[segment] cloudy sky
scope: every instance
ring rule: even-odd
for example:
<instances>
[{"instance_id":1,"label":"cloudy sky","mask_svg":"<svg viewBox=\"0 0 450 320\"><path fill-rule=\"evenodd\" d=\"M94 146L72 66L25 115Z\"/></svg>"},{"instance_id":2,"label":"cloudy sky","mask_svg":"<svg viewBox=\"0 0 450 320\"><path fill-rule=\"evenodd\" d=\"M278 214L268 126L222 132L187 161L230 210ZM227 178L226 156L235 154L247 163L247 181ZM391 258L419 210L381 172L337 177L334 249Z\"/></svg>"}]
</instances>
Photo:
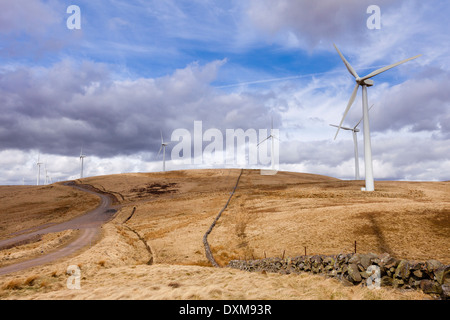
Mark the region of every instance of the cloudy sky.
<instances>
[{"instance_id":1,"label":"cloudy sky","mask_svg":"<svg viewBox=\"0 0 450 320\"><path fill-rule=\"evenodd\" d=\"M423 56L373 78L375 85L369 89L370 122L375 180L450 180L450 28L447 22L450 11L450 3L445 0L370 0L320 0L131 0L1 0L0 5L0 184L36 184L38 153L52 181L78 178L80 174L80 148L86 154L84 176L132 172L162 171L160 130L168 141L175 129L185 129L193 133L194 121L202 121L203 129L269 129L273 118L274 128L279 129L281 170L322 174L344 179L354 179L353 139L350 132L342 131L334 141L336 130L328 125L340 122L355 83L333 47L335 43L361 76L386 65L420 54ZM167 170L220 167L226 165L204 159L200 165L181 164L171 159L171 148L179 142L175 140L167 149ZM345 121L345 125L354 126L362 116L361 90ZM366 11L373 3L381 9L381 29L369 29L367 23L372 14ZM68 29L74 12L66 13L70 4L80 7L81 29ZM363 137L359 133L360 169L364 176ZM44 166L40 182L45 180Z\"/></svg>"}]
</instances>

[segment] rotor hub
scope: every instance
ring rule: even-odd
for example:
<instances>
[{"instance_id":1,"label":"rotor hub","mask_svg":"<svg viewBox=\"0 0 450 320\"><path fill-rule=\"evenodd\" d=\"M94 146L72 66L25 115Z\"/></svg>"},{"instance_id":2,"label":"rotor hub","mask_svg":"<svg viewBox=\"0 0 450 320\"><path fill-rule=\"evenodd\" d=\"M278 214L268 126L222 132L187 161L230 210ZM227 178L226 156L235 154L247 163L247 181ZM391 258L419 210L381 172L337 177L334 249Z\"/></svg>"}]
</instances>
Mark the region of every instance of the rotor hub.
<instances>
[{"instance_id":1,"label":"rotor hub","mask_svg":"<svg viewBox=\"0 0 450 320\"><path fill-rule=\"evenodd\" d=\"M359 85L366 85L364 86L370 87L374 85L374 81L370 79L365 79L357 78L356 81Z\"/></svg>"}]
</instances>

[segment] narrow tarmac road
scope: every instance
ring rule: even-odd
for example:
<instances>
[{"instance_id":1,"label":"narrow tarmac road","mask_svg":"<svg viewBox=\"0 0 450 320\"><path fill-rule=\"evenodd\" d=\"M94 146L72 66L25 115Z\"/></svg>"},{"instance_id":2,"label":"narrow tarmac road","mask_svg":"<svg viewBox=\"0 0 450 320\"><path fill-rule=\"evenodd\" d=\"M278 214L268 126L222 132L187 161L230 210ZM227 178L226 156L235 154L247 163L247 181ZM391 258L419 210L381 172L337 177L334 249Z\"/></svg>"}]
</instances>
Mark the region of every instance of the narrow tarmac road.
<instances>
[{"instance_id":1,"label":"narrow tarmac road","mask_svg":"<svg viewBox=\"0 0 450 320\"><path fill-rule=\"evenodd\" d=\"M40 235L68 230L74 230L79 229L81 232L79 236L67 245L57 250L47 254L21 262L4 267L0 267L0 276L48 263L72 254L95 241L100 231L100 226L113 218L116 210L111 208L112 204L112 200L110 196L96 192L80 185L70 184L70 186L78 189L98 196L101 200L100 205L95 209L73 219L62 223L53 225L40 230L35 231L4 240L0 240L0 249L3 247L8 247L15 244Z\"/></svg>"}]
</instances>

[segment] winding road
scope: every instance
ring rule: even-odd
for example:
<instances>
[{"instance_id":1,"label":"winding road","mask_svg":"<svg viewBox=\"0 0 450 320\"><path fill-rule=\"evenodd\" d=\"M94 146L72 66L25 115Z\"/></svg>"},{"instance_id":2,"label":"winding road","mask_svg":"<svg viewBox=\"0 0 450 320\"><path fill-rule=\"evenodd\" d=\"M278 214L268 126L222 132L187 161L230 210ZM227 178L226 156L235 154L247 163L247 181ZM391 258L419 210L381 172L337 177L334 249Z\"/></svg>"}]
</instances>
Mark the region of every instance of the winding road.
<instances>
[{"instance_id":1,"label":"winding road","mask_svg":"<svg viewBox=\"0 0 450 320\"><path fill-rule=\"evenodd\" d=\"M9 247L14 245L44 234L59 232L66 230L81 230L80 235L74 240L67 245L54 251L35 258L0 268L0 276L33 267L49 263L72 254L95 241L100 231L100 227L105 223L113 218L117 210L112 208L113 199L110 195L97 192L86 186L81 185L77 185L73 183L65 183L67 185L100 197L101 202L97 208L73 219L62 223L49 226L42 229L31 232L0 241L0 248Z\"/></svg>"}]
</instances>

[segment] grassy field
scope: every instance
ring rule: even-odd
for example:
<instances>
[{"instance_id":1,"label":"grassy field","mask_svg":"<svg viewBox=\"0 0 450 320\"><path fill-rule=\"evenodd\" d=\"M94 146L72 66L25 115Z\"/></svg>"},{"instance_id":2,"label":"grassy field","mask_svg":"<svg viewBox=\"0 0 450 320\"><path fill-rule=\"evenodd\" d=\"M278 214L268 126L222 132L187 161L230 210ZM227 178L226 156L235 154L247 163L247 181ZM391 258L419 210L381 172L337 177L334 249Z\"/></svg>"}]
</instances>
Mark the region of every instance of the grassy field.
<instances>
[{"instance_id":1,"label":"grassy field","mask_svg":"<svg viewBox=\"0 0 450 320\"><path fill-rule=\"evenodd\" d=\"M344 287L338 281L311 275L285 275L250 273L224 268L212 268L205 256L202 237L226 202L241 170L192 170L161 173L126 174L86 178L81 181L104 191L112 192L122 204L115 219L102 227L103 237L99 242L79 254L50 265L33 268L25 272L0 277L0 299L249 299L423 299L428 297L420 292L407 292L384 288L376 291L358 287ZM358 252L389 253L395 257L416 260L434 259L450 264L450 182L376 182L376 191L372 193L361 192L364 181L343 181L328 177L308 174L281 172L274 176L261 176L258 170L244 170L239 186L230 204L208 238L215 258L223 267L232 259L303 255L306 247L307 254L330 254L353 252L355 240ZM78 199L76 205L65 204L73 216L97 204L89 195L74 195L71 188L55 184L45 187L0 187L0 197L7 197L10 202L0 205L0 226L4 226L2 235L37 225L65 219L68 215L59 216L57 212L62 200ZM82 273L82 290L68 290L66 286L66 266L80 265ZM26 197L5 196L13 188L25 193L32 191L43 204L31 205ZM16 210L14 216L22 225L9 229L6 219L11 219L10 207ZM19 254L21 247L15 249L14 254ZM146 265L151 258L153 265ZM142 240L150 247L150 253Z\"/></svg>"},{"instance_id":2,"label":"grassy field","mask_svg":"<svg viewBox=\"0 0 450 320\"><path fill-rule=\"evenodd\" d=\"M71 219L98 205L99 201L98 197L86 193L81 191L58 184L53 184L44 186L0 186L0 239L4 239L12 236L19 231L28 230L32 230L34 227L63 222Z\"/></svg>"}]
</instances>

